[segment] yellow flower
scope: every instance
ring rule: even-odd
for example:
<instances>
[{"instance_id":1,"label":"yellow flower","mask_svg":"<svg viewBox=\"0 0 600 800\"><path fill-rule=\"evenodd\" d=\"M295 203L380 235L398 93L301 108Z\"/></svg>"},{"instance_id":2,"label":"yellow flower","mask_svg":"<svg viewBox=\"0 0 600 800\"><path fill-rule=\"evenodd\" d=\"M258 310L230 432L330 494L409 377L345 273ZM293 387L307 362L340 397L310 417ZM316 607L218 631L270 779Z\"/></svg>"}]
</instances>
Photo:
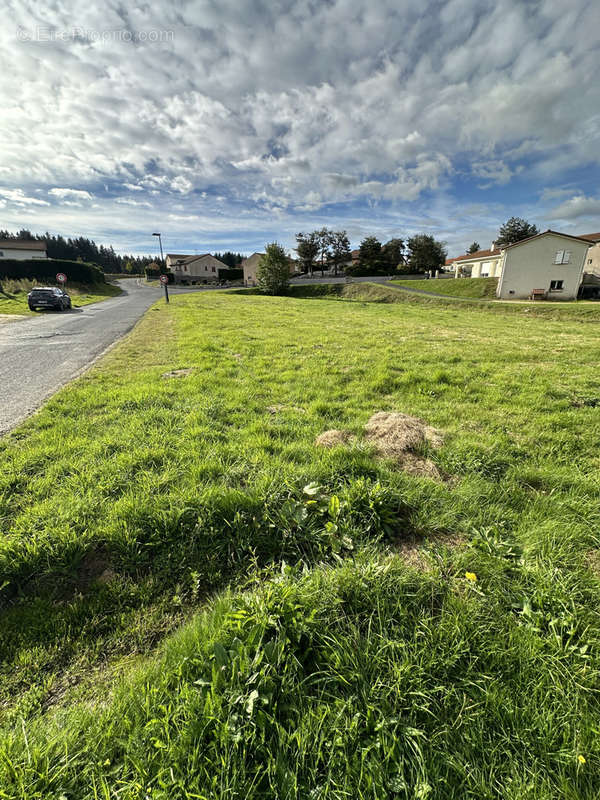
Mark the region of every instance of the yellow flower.
<instances>
[{"instance_id":1,"label":"yellow flower","mask_svg":"<svg viewBox=\"0 0 600 800\"><path fill-rule=\"evenodd\" d=\"M465 572L465 578L470 581L472 582L476 582L477 581L477 577L475 573L471 572Z\"/></svg>"},{"instance_id":2,"label":"yellow flower","mask_svg":"<svg viewBox=\"0 0 600 800\"><path fill-rule=\"evenodd\" d=\"M579 754L577 758L579 764L584 765L586 762L586 760L584 756L580 754Z\"/></svg>"}]
</instances>

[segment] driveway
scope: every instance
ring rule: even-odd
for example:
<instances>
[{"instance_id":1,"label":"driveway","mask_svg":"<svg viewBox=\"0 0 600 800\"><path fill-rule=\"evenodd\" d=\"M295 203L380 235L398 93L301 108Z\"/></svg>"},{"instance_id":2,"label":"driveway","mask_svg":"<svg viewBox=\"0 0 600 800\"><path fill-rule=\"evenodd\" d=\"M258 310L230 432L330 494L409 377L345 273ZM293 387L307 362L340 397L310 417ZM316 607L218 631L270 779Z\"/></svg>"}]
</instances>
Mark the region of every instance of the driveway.
<instances>
[{"instance_id":1,"label":"driveway","mask_svg":"<svg viewBox=\"0 0 600 800\"><path fill-rule=\"evenodd\" d=\"M105 301L63 313L43 313L33 318L29 317L0 326L0 434L5 433L27 417L58 389L85 369L96 358L132 327L149 307L161 297L161 289L140 286L137 281L131 279L117 282L124 294Z\"/></svg>"}]
</instances>

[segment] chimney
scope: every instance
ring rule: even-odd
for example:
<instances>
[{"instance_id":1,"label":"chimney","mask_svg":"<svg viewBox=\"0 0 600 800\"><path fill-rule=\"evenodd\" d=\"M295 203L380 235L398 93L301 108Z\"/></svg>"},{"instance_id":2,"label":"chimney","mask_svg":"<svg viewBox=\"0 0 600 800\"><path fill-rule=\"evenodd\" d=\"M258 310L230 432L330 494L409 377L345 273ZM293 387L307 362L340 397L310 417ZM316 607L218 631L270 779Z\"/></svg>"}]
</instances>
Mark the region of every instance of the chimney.
<instances>
[{"instance_id":1,"label":"chimney","mask_svg":"<svg viewBox=\"0 0 600 800\"><path fill-rule=\"evenodd\" d=\"M494 241L492 241L490 250L491 248L492 252L495 248L496 250L496 242Z\"/></svg>"}]
</instances>

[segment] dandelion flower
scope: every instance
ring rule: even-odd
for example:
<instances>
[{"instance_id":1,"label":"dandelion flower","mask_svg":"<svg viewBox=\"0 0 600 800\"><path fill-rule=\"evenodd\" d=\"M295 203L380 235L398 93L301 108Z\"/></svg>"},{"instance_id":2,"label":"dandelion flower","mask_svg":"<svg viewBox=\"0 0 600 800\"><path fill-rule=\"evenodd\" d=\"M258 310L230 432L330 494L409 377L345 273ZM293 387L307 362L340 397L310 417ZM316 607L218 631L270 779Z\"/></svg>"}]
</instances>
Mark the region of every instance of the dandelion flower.
<instances>
[{"instance_id":1,"label":"dandelion flower","mask_svg":"<svg viewBox=\"0 0 600 800\"><path fill-rule=\"evenodd\" d=\"M471 572L466 572L465 574L465 578L470 581L472 582L476 582L477 581L477 577L475 573Z\"/></svg>"},{"instance_id":2,"label":"dandelion flower","mask_svg":"<svg viewBox=\"0 0 600 800\"><path fill-rule=\"evenodd\" d=\"M580 754L579 754L577 758L579 764L584 765L586 762L586 760L584 756Z\"/></svg>"}]
</instances>

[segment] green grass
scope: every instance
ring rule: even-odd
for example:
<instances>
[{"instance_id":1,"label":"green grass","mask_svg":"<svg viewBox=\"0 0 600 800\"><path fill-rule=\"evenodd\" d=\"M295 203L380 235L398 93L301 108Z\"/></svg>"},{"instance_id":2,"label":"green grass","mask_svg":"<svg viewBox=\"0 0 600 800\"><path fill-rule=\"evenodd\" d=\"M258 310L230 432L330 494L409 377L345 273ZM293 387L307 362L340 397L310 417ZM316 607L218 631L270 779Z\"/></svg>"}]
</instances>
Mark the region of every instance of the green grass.
<instances>
[{"instance_id":1,"label":"green grass","mask_svg":"<svg viewBox=\"0 0 600 800\"><path fill-rule=\"evenodd\" d=\"M495 299L498 278L465 278L463 279L419 280L401 280L393 281L394 284L405 288L410 288L441 295L474 299Z\"/></svg>"},{"instance_id":2,"label":"green grass","mask_svg":"<svg viewBox=\"0 0 600 800\"><path fill-rule=\"evenodd\" d=\"M577 305L541 315L416 297L396 302L362 302L406 293L362 284L317 297L268 298L245 293L182 295L151 310L124 343L0 444L0 580L4 601L0 629L0 798L293 798L596 798L600 791L600 635L598 570L600 390L597 378L597 307ZM367 418L380 409L413 413L445 431L445 445L428 454L451 479L442 483L403 474L390 462L378 460L359 437ZM328 451L314 447L315 436L330 428L346 428L359 436L356 444ZM176 369L191 370L182 377L161 377Z\"/></svg>"},{"instance_id":3,"label":"green grass","mask_svg":"<svg viewBox=\"0 0 600 800\"><path fill-rule=\"evenodd\" d=\"M0 314L13 314L33 316L36 312L30 311L27 301L27 295L34 285L39 285L32 281L26 280L14 281L10 280L3 280L0 286ZM73 307L75 308L94 303L119 295L121 291L118 287L108 283L93 285L74 283L67 286L66 290L71 297ZM54 285L51 283L46 283L42 285Z\"/></svg>"}]
</instances>

